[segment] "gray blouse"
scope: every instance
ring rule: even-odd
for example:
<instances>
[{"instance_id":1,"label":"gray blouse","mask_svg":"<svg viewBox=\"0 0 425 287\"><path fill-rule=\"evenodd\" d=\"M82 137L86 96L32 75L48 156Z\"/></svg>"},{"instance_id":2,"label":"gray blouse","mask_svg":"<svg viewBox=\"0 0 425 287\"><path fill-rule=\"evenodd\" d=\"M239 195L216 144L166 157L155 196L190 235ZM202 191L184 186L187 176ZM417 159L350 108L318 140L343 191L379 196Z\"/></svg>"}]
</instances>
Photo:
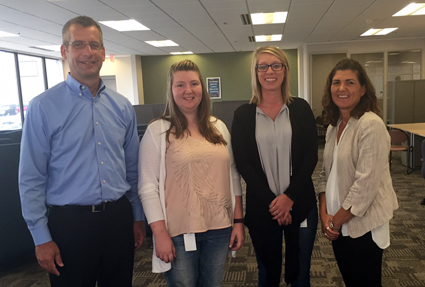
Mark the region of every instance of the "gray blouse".
<instances>
[{"instance_id":1,"label":"gray blouse","mask_svg":"<svg viewBox=\"0 0 425 287\"><path fill-rule=\"evenodd\" d=\"M282 107L279 113L274 121L269 117L258 107L256 109L256 140L261 161L262 166L267 178L270 188L276 196L283 194L290 184L291 164L291 146L292 130L289 115L289 110L285 103Z\"/></svg>"}]
</instances>

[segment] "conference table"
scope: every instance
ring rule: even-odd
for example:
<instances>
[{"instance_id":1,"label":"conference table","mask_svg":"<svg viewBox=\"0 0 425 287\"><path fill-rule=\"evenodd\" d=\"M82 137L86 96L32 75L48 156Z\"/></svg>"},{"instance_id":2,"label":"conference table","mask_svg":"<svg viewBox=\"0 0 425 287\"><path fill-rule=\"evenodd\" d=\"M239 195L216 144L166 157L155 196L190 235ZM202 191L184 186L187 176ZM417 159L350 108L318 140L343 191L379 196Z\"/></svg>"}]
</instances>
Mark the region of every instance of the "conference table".
<instances>
[{"instance_id":1,"label":"conference table","mask_svg":"<svg viewBox=\"0 0 425 287\"><path fill-rule=\"evenodd\" d=\"M409 135L410 140L410 144L411 144L413 149L413 153L415 153L415 136L425 137L425 123L406 123L402 124L388 124L387 126L392 128L395 129L399 129L404 131L408 133ZM415 168L415 157L413 154L413 158L411 158L409 163L411 163L411 168ZM418 151L420 152L420 145Z\"/></svg>"}]
</instances>

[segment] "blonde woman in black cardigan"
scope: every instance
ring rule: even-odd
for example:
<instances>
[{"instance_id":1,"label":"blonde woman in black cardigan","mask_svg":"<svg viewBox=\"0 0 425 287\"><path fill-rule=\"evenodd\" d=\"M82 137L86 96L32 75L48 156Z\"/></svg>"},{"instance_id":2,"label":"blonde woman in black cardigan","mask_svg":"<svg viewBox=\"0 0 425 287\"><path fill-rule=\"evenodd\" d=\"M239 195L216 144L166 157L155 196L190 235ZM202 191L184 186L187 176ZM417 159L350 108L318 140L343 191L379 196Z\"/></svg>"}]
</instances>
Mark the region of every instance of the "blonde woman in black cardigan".
<instances>
[{"instance_id":1,"label":"blonde woman in black cardigan","mask_svg":"<svg viewBox=\"0 0 425 287\"><path fill-rule=\"evenodd\" d=\"M311 108L303 99L291 97L289 85L289 65L285 54L278 47L266 46L257 49L254 53L251 70L254 95L249 104L242 105L235 112L232 127L232 145L237 169L247 183L245 223L249 230L256 254L259 272L259 286L279 286L282 269L282 237L284 233L286 246L285 259L285 281L292 286L310 286L310 273L311 255L317 228L318 216L315 193L311 177L317 162L317 133L315 121Z\"/></svg>"}]
</instances>

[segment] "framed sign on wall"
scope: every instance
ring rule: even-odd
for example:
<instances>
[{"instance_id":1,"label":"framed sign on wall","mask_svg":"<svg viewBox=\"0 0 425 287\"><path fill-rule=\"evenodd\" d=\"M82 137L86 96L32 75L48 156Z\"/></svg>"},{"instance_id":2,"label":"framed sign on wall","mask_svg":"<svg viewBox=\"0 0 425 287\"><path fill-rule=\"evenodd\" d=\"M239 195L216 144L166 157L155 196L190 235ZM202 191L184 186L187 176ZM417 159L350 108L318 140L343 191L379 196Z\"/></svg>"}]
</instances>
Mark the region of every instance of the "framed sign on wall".
<instances>
[{"instance_id":1,"label":"framed sign on wall","mask_svg":"<svg viewBox=\"0 0 425 287\"><path fill-rule=\"evenodd\" d=\"M207 89L211 99L220 99L221 97L221 82L220 77L208 77L206 78L207 82Z\"/></svg>"}]
</instances>

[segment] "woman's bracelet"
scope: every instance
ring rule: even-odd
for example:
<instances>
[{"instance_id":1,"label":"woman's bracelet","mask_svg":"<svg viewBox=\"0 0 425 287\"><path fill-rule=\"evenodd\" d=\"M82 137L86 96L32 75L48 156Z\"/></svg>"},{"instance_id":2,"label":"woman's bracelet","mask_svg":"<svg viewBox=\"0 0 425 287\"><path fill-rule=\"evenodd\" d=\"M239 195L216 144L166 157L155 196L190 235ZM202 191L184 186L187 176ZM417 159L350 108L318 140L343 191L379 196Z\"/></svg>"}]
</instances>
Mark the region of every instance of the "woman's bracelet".
<instances>
[{"instance_id":1,"label":"woman's bracelet","mask_svg":"<svg viewBox=\"0 0 425 287\"><path fill-rule=\"evenodd\" d=\"M234 219L234 223L244 223L244 218L237 218L239 219Z\"/></svg>"},{"instance_id":2,"label":"woman's bracelet","mask_svg":"<svg viewBox=\"0 0 425 287\"><path fill-rule=\"evenodd\" d=\"M335 228L335 227L333 223L333 221L334 220L330 219L330 228L334 231L338 231L342 228L337 228L339 229Z\"/></svg>"}]
</instances>

